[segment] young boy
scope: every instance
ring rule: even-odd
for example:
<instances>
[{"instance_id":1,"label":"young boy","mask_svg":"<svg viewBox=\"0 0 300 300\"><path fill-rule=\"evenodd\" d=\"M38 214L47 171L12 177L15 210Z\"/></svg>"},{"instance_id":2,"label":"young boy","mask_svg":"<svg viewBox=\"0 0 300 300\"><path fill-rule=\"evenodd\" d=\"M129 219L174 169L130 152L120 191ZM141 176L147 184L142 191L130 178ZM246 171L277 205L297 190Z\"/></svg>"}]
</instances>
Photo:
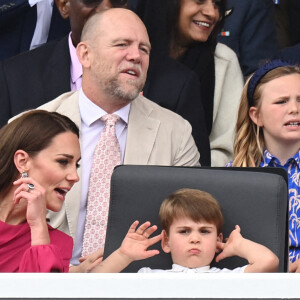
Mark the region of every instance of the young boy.
<instances>
[{"instance_id":1,"label":"young boy","mask_svg":"<svg viewBox=\"0 0 300 300\"><path fill-rule=\"evenodd\" d=\"M143 268L138 272L196 272L273 272L277 270L279 261L276 255L266 247L251 241L242 237L238 224L228 238L225 243L222 243L223 237L221 232L223 225L223 216L218 202L208 193L199 190L191 189L181 189L172 194L162 203L159 214L163 230L161 235L150 238L148 237L158 228L155 226L150 226L149 222L144 223L137 229L138 221L135 221L130 228L120 248L113 253L92 271L95 272L119 272L129 265L132 261L147 258L159 254L158 250L147 250L147 248L157 242L161 239L161 243L163 251L171 254L173 262L172 270L153 270L149 268ZM216 258L217 262L227 257L234 256L239 256L248 260L249 264L245 266L231 270L226 269L210 268L210 264L215 256L215 252L222 251Z\"/></svg>"}]
</instances>

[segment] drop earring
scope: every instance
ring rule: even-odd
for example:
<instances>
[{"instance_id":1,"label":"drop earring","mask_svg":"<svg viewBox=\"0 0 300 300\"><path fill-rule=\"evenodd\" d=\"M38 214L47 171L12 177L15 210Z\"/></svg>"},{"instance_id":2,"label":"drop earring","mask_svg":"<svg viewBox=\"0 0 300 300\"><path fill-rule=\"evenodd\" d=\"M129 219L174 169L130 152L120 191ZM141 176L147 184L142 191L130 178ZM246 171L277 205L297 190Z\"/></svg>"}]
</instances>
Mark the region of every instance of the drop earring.
<instances>
[{"instance_id":1,"label":"drop earring","mask_svg":"<svg viewBox=\"0 0 300 300\"><path fill-rule=\"evenodd\" d=\"M21 178L27 178L28 176L28 172L27 171L23 171L21 174Z\"/></svg>"}]
</instances>

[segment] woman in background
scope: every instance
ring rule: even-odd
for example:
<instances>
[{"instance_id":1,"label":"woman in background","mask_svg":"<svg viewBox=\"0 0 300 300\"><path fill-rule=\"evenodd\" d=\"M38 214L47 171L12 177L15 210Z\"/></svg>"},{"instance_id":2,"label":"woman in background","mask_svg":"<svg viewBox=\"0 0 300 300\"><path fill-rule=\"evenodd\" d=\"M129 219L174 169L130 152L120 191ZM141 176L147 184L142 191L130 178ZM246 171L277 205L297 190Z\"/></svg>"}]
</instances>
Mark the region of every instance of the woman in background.
<instances>
[{"instance_id":1,"label":"woman in background","mask_svg":"<svg viewBox=\"0 0 300 300\"><path fill-rule=\"evenodd\" d=\"M161 67L158 57L168 56L192 70L197 74L200 83L199 92L201 97L195 96L193 100L194 110L185 111L185 107L177 107L175 111L191 122L193 129L195 123L200 117L196 109L198 105L203 105L206 126L210 141L211 161L211 166L224 166L232 157L233 153L234 131L241 94L244 82L242 73L235 53L228 47L217 42L217 36L223 25L225 14L225 0L167 0L163 1L153 0L142 0L137 3L136 10L146 25L152 45L152 57L150 61L150 68L144 93L145 96L151 95L151 90L157 89L155 85L151 86L151 82L155 79L151 72L151 67L157 70L157 76ZM168 92L168 83L167 79L163 86ZM170 108L161 101L162 106ZM160 93L164 93L163 88Z\"/></svg>"}]
</instances>

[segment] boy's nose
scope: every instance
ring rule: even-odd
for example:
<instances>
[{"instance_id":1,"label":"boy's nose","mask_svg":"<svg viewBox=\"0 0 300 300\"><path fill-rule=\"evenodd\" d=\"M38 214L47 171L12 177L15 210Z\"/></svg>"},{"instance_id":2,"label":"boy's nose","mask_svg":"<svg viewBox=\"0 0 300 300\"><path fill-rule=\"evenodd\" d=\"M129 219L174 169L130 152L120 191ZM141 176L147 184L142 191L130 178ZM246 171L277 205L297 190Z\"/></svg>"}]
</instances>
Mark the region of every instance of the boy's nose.
<instances>
[{"instance_id":1,"label":"boy's nose","mask_svg":"<svg viewBox=\"0 0 300 300\"><path fill-rule=\"evenodd\" d=\"M200 243L200 238L199 234L195 233L193 234L191 234L190 238L190 242L195 244Z\"/></svg>"}]
</instances>

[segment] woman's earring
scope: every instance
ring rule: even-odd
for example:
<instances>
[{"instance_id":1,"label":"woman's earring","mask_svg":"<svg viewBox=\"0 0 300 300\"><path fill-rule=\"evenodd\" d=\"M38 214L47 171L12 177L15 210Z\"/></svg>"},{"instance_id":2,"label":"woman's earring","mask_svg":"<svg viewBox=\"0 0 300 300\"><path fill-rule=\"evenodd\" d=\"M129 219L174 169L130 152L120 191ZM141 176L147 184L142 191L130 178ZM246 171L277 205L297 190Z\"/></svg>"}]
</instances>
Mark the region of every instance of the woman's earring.
<instances>
[{"instance_id":1,"label":"woman's earring","mask_svg":"<svg viewBox=\"0 0 300 300\"><path fill-rule=\"evenodd\" d=\"M27 178L28 176L28 172L27 171L23 171L21 174L21 178Z\"/></svg>"}]
</instances>

